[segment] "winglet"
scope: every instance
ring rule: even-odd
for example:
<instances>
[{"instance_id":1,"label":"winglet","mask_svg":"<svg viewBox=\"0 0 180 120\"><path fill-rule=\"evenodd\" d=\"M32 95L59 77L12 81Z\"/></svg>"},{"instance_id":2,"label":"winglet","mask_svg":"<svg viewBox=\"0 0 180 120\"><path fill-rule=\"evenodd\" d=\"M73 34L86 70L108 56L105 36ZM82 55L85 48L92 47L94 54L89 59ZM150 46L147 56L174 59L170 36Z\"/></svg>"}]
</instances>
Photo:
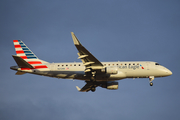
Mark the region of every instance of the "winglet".
<instances>
[{"instance_id":1,"label":"winglet","mask_svg":"<svg viewBox=\"0 0 180 120\"><path fill-rule=\"evenodd\" d=\"M74 42L75 45L81 45L81 44L73 32L71 32L72 38Z\"/></svg>"},{"instance_id":2,"label":"winglet","mask_svg":"<svg viewBox=\"0 0 180 120\"><path fill-rule=\"evenodd\" d=\"M76 87L78 91L80 91L82 90L77 86Z\"/></svg>"}]
</instances>

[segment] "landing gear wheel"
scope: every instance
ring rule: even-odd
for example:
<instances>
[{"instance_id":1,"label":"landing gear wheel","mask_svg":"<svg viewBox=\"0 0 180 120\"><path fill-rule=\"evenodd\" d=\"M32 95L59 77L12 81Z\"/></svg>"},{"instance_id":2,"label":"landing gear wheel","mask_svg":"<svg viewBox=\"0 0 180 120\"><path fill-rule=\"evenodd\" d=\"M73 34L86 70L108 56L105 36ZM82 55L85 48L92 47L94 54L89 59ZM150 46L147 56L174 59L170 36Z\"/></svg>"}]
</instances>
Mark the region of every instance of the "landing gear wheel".
<instances>
[{"instance_id":1,"label":"landing gear wheel","mask_svg":"<svg viewBox=\"0 0 180 120\"><path fill-rule=\"evenodd\" d=\"M96 88L95 90L95 87L92 87L91 90L93 92L95 92Z\"/></svg>"},{"instance_id":2,"label":"landing gear wheel","mask_svg":"<svg viewBox=\"0 0 180 120\"><path fill-rule=\"evenodd\" d=\"M95 82L96 80L94 76L93 75L90 79L90 81Z\"/></svg>"},{"instance_id":3,"label":"landing gear wheel","mask_svg":"<svg viewBox=\"0 0 180 120\"><path fill-rule=\"evenodd\" d=\"M153 84L154 83L150 82L150 86L153 86Z\"/></svg>"}]
</instances>

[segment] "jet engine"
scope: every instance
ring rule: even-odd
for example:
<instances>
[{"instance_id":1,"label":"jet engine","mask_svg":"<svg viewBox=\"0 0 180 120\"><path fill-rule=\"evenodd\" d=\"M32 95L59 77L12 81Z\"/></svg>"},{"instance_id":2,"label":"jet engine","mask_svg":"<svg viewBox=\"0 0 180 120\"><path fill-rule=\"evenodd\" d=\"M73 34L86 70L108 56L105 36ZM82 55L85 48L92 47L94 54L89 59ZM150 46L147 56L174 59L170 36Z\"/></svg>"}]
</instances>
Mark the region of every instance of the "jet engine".
<instances>
[{"instance_id":1,"label":"jet engine","mask_svg":"<svg viewBox=\"0 0 180 120\"><path fill-rule=\"evenodd\" d=\"M101 72L103 72L109 74L117 74L118 72L118 68L116 67L106 67L102 69L101 68Z\"/></svg>"},{"instance_id":2,"label":"jet engine","mask_svg":"<svg viewBox=\"0 0 180 120\"><path fill-rule=\"evenodd\" d=\"M117 90L118 88L118 82L107 82L106 84L102 84L101 87L104 88L111 90Z\"/></svg>"}]
</instances>

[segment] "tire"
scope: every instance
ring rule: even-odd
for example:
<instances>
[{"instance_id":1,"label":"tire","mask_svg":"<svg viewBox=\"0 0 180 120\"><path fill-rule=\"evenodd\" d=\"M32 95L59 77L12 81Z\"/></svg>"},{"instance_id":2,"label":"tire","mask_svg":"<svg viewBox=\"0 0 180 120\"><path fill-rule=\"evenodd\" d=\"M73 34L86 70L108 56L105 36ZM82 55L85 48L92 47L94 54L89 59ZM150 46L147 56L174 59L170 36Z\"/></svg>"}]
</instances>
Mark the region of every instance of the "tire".
<instances>
[{"instance_id":1,"label":"tire","mask_svg":"<svg viewBox=\"0 0 180 120\"><path fill-rule=\"evenodd\" d=\"M154 83L150 82L150 86L153 86L153 84Z\"/></svg>"},{"instance_id":2,"label":"tire","mask_svg":"<svg viewBox=\"0 0 180 120\"><path fill-rule=\"evenodd\" d=\"M95 87L92 87L91 90L93 92L95 92L96 88L95 90Z\"/></svg>"}]
</instances>

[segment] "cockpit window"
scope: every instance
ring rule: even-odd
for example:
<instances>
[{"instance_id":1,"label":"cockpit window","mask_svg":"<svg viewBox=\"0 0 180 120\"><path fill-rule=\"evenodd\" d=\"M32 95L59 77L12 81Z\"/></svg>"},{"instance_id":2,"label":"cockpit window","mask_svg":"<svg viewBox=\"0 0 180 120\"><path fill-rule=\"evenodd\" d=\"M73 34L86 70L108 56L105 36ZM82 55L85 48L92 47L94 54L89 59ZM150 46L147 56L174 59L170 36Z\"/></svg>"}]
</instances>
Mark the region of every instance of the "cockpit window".
<instances>
[{"instance_id":1,"label":"cockpit window","mask_svg":"<svg viewBox=\"0 0 180 120\"><path fill-rule=\"evenodd\" d=\"M155 65L161 65L159 63L155 63Z\"/></svg>"}]
</instances>

